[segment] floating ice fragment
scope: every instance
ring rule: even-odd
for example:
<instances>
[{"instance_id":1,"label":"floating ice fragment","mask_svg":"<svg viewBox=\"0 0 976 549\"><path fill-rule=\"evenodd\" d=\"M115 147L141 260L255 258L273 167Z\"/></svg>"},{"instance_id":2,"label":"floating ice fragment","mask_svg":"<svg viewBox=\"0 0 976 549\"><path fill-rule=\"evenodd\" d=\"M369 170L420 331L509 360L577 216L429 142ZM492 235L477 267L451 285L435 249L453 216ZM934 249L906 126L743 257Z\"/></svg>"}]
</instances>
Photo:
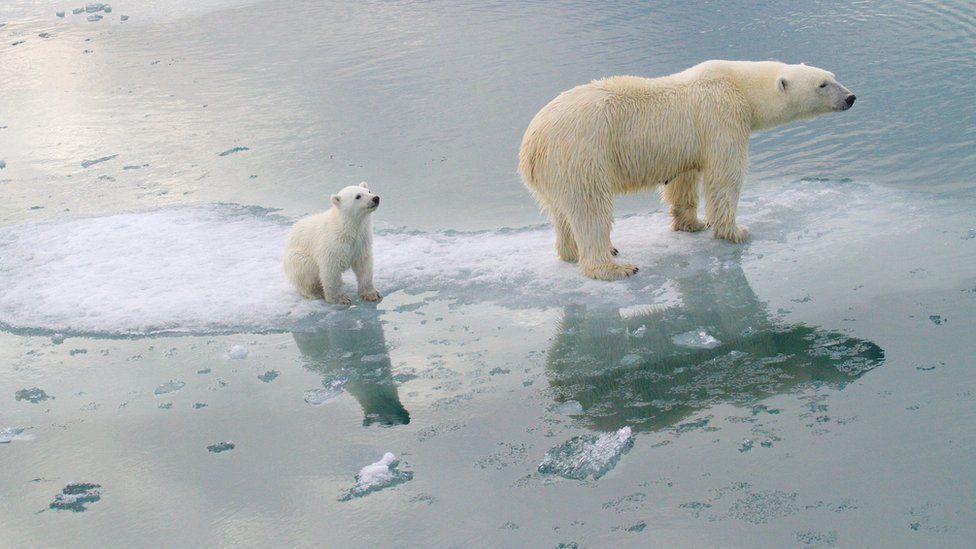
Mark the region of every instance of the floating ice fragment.
<instances>
[{"instance_id":1,"label":"floating ice fragment","mask_svg":"<svg viewBox=\"0 0 976 549\"><path fill-rule=\"evenodd\" d=\"M581 403L575 400L569 400L551 407L551 412L562 415L581 415L584 411Z\"/></svg>"},{"instance_id":2,"label":"floating ice fragment","mask_svg":"<svg viewBox=\"0 0 976 549\"><path fill-rule=\"evenodd\" d=\"M75 512L82 512L86 510L85 504L96 502L100 500L100 493L98 489L101 485L89 483L85 483L69 482L63 489L61 493L56 495L53 501L49 504L49 508L57 510L69 510Z\"/></svg>"},{"instance_id":3,"label":"floating ice fragment","mask_svg":"<svg viewBox=\"0 0 976 549\"><path fill-rule=\"evenodd\" d=\"M64 342L65 338L66 337L62 334L60 333L56 333L52 335L51 339L52 343L58 345Z\"/></svg>"},{"instance_id":4,"label":"floating ice fragment","mask_svg":"<svg viewBox=\"0 0 976 549\"><path fill-rule=\"evenodd\" d=\"M239 146L224 151L218 154L218 156L226 156L234 153L246 151L251 150L247 147Z\"/></svg>"},{"instance_id":5,"label":"floating ice fragment","mask_svg":"<svg viewBox=\"0 0 976 549\"><path fill-rule=\"evenodd\" d=\"M98 14L92 14L87 17L88 22L95 22L100 20L104 17Z\"/></svg>"},{"instance_id":6,"label":"floating ice fragment","mask_svg":"<svg viewBox=\"0 0 976 549\"><path fill-rule=\"evenodd\" d=\"M72 10L72 14L77 15L85 12L85 8L81 7L83 8L76 8Z\"/></svg>"},{"instance_id":7,"label":"floating ice fragment","mask_svg":"<svg viewBox=\"0 0 976 549\"><path fill-rule=\"evenodd\" d=\"M18 401L25 400L31 403L38 403L55 397L49 396L45 391L36 387L28 389L22 389L15 392L15 400Z\"/></svg>"},{"instance_id":8,"label":"floating ice fragment","mask_svg":"<svg viewBox=\"0 0 976 549\"><path fill-rule=\"evenodd\" d=\"M265 383L269 383L278 377L279 373L275 370L270 370L258 376L257 376L259 380Z\"/></svg>"},{"instance_id":9,"label":"floating ice fragment","mask_svg":"<svg viewBox=\"0 0 976 549\"><path fill-rule=\"evenodd\" d=\"M235 345L230 348L228 352L228 356L232 359L243 359L248 356L248 352L247 348L241 345Z\"/></svg>"},{"instance_id":10,"label":"floating ice fragment","mask_svg":"<svg viewBox=\"0 0 976 549\"><path fill-rule=\"evenodd\" d=\"M641 326L634 330L631 334L632 337L638 338L643 337L646 332L647 328L646 325L641 325Z\"/></svg>"},{"instance_id":11,"label":"floating ice fragment","mask_svg":"<svg viewBox=\"0 0 976 549\"><path fill-rule=\"evenodd\" d=\"M16 427L8 427L0 429L0 443L9 443L14 440L25 440L30 437L20 436L25 430L24 428Z\"/></svg>"},{"instance_id":12,"label":"floating ice fragment","mask_svg":"<svg viewBox=\"0 0 976 549\"><path fill-rule=\"evenodd\" d=\"M360 361L363 363L378 363L388 359L388 355L384 354L373 354L371 355L365 355L361 357Z\"/></svg>"},{"instance_id":13,"label":"floating ice fragment","mask_svg":"<svg viewBox=\"0 0 976 549\"><path fill-rule=\"evenodd\" d=\"M154 394L157 396L172 393L180 390L185 386L185 382L177 380L172 380L159 386L155 389Z\"/></svg>"},{"instance_id":14,"label":"floating ice fragment","mask_svg":"<svg viewBox=\"0 0 976 549\"><path fill-rule=\"evenodd\" d=\"M943 324L943 323L947 322L947 318L940 316L942 315L930 315L929 318L934 324L939 325Z\"/></svg>"},{"instance_id":15,"label":"floating ice fragment","mask_svg":"<svg viewBox=\"0 0 976 549\"><path fill-rule=\"evenodd\" d=\"M65 11L63 10L59 11L57 11L56 14L57 17L61 18L65 17Z\"/></svg>"},{"instance_id":16,"label":"floating ice fragment","mask_svg":"<svg viewBox=\"0 0 976 549\"><path fill-rule=\"evenodd\" d=\"M123 22L128 20L129 18L129 16L127 15L121 15L119 20Z\"/></svg>"},{"instance_id":17,"label":"floating ice fragment","mask_svg":"<svg viewBox=\"0 0 976 549\"><path fill-rule=\"evenodd\" d=\"M739 447L739 452L742 453L746 452L752 449L754 445L754 441L751 439L744 439Z\"/></svg>"},{"instance_id":18,"label":"floating ice fragment","mask_svg":"<svg viewBox=\"0 0 976 549\"><path fill-rule=\"evenodd\" d=\"M237 446L231 441L222 442L208 446L207 450L212 453L219 453L231 450Z\"/></svg>"},{"instance_id":19,"label":"floating ice fragment","mask_svg":"<svg viewBox=\"0 0 976 549\"><path fill-rule=\"evenodd\" d=\"M84 160L80 163L82 167L87 168L93 165L114 159L119 155L117 154L107 156L94 159ZM96 17L101 18L101 15Z\"/></svg>"},{"instance_id":20,"label":"floating ice fragment","mask_svg":"<svg viewBox=\"0 0 976 549\"><path fill-rule=\"evenodd\" d=\"M634 440L630 427L623 427L617 431L599 436L593 435L582 435L574 437L564 443L549 450L538 467L538 472L546 474L555 474L566 478L582 480L591 477L598 479L614 468L621 456L632 448Z\"/></svg>"},{"instance_id":21,"label":"floating ice fragment","mask_svg":"<svg viewBox=\"0 0 976 549\"><path fill-rule=\"evenodd\" d=\"M386 452L380 461L373 463L362 468L356 478L356 483L346 494L341 497L339 501L347 501L351 499L361 497L371 493L409 481L413 478L413 472L398 470L399 462L393 453Z\"/></svg>"},{"instance_id":22,"label":"floating ice fragment","mask_svg":"<svg viewBox=\"0 0 976 549\"><path fill-rule=\"evenodd\" d=\"M306 390L304 393L304 398L305 402L314 406L319 406L335 399L342 394L342 384L336 381L331 388L315 389Z\"/></svg>"},{"instance_id":23,"label":"floating ice fragment","mask_svg":"<svg viewBox=\"0 0 976 549\"><path fill-rule=\"evenodd\" d=\"M721 345L721 341L717 340L703 329L698 329L673 336L672 340L675 345L692 348L703 349L710 349Z\"/></svg>"}]
</instances>

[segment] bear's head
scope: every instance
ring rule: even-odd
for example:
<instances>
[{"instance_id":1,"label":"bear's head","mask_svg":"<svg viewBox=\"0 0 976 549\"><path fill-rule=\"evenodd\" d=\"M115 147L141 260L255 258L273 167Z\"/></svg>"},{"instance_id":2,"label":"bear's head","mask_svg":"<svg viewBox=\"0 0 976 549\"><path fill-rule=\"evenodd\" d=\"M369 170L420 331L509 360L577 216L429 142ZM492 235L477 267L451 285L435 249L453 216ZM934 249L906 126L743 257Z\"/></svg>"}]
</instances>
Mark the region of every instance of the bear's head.
<instances>
[{"instance_id":1,"label":"bear's head","mask_svg":"<svg viewBox=\"0 0 976 549\"><path fill-rule=\"evenodd\" d=\"M368 188L366 182L362 182L359 186L348 186L342 189L331 197L333 207L345 215L349 215L355 217L361 217L372 213L378 206L380 201L380 197L372 193Z\"/></svg>"},{"instance_id":2,"label":"bear's head","mask_svg":"<svg viewBox=\"0 0 976 549\"><path fill-rule=\"evenodd\" d=\"M776 91L788 106L787 110L794 119L810 117L825 113L848 110L853 104L856 98L846 87L838 83L833 73L816 67L800 64L798 65L783 65L779 71L775 81Z\"/></svg>"}]
</instances>

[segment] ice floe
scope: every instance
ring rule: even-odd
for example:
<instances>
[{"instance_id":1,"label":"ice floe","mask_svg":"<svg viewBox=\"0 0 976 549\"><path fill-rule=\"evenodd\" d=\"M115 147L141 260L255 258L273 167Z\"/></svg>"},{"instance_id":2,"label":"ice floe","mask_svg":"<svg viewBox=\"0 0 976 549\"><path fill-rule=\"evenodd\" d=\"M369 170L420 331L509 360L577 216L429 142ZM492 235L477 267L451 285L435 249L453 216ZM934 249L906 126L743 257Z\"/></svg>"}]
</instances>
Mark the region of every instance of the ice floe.
<instances>
[{"instance_id":1,"label":"ice floe","mask_svg":"<svg viewBox=\"0 0 976 549\"><path fill-rule=\"evenodd\" d=\"M546 474L555 474L566 478L582 480L590 477L598 479L614 468L621 457L631 449L634 443L634 438L630 427L624 427L616 431L601 435L582 435L574 437L564 443L550 449L546 454L538 467L538 472Z\"/></svg>"},{"instance_id":2,"label":"ice floe","mask_svg":"<svg viewBox=\"0 0 976 549\"><path fill-rule=\"evenodd\" d=\"M345 494L339 500L344 501L364 496L371 493L409 481L413 478L413 473L409 471L402 471L398 469L399 461L393 453L386 452L380 461L373 463L362 468L357 476L355 485Z\"/></svg>"}]
</instances>

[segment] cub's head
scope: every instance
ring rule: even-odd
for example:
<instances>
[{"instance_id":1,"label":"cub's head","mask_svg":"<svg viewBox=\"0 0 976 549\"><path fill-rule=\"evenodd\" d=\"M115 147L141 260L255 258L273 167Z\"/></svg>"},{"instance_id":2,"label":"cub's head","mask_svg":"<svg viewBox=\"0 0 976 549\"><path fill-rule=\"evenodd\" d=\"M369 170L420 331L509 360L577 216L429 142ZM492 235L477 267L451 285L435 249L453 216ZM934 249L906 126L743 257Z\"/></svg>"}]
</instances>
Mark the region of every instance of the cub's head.
<instances>
[{"instance_id":1,"label":"cub's head","mask_svg":"<svg viewBox=\"0 0 976 549\"><path fill-rule=\"evenodd\" d=\"M372 193L364 181L359 186L348 186L342 189L331 197L333 207L337 209L343 214L358 217L367 215L373 212L378 206L380 201L380 197Z\"/></svg>"},{"instance_id":2,"label":"cub's head","mask_svg":"<svg viewBox=\"0 0 976 549\"><path fill-rule=\"evenodd\" d=\"M806 118L829 112L844 111L852 107L856 98L854 94L836 80L833 73L816 67L801 64L797 65L783 65L775 81L776 91L785 101L791 114L796 118Z\"/></svg>"}]
</instances>

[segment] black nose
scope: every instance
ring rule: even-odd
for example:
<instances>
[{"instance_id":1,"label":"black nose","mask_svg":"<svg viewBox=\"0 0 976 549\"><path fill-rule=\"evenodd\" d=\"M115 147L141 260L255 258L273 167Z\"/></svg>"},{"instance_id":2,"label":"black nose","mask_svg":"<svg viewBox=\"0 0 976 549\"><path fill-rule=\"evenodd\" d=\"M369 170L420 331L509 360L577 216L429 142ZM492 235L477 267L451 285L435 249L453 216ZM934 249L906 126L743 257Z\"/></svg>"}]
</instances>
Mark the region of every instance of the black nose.
<instances>
[{"instance_id":1,"label":"black nose","mask_svg":"<svg viewBox=\"0 0 976 549\"><path fill-rule=\"evenodd\" d=\"M378 205L380 201L380 197L378 196L374 196L372 200L372 203Z\"/></svg>"},{"instance_id":2,"label":"black nose","mask_svg":"<svg viewBox=\"0 0 976 549\"><path fill-rule=\"evenodd\" d=\"M851 94L846 97L845 101L847 106L850 107L855 103L856 97L854 94Z\"/></svg>"}]
</instances>

